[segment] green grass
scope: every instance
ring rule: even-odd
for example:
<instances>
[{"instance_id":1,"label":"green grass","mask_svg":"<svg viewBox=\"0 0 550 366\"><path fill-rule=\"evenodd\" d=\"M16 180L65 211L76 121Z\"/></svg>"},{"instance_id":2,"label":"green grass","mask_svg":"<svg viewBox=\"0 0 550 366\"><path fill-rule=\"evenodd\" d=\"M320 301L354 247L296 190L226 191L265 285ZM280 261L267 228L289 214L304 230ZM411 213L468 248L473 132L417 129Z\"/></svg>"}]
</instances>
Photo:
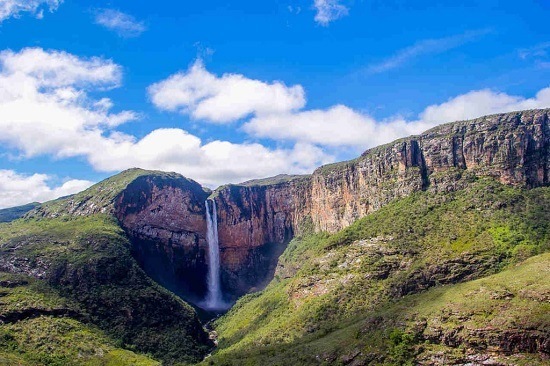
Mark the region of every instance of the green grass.
<instances>
[{"instance_id":1,"label":"green grass","mask_svg":"<svg viewBox=\"0 0 550 366\"><path fill-rule=\"evenodd\" d=\"M77 194L64 198L58 199L44 203L38 209L38 214L31 213L32 216L38 216L45 215L51 217L70 216L72 211L76 208L85 204L89 205L93 204L97 208L106 208L111 205L115 197L133 181L140 176L147 175L152 173L165 174L170 173L154 172L135 168L126 170L114 176L108 178Z\"/></svg>"},{"instance_id":2,"label":"green grass","mask_svg":"<svg viewBox=\"0 0 550 366\"><path fill-rule=\"evenodd\" d=\"M413 358L431 354L419 348L418 343L424 336L413 332L413 339L408 334L415 321L436 318L430 309L440 311L450 302L458 303L447 286L469 281L496 273L539 253L548 252L550 240L550 188L527 190L505 186L485 178L476 182L463 191L443 194L420 192L401 200L395 201L334 235L318 234L295 238L282 256L274 280L263 292L246 296L225 316L216 322L220 347L208 362L216 364L285 364L290 363L317 364L325 358L327 364L338 364L332 357L351 357L356 350L353 345L357 344L363 358L373 357L379 364L407 364ZM515 312L512 307L498 310L508 313L510 321L525 313L519 329L537 321L546 308L534 300L516 296L510 302L520 310ZM482 295L479 300L462 302L473 312L468 318L472 325L491 321L490 309L495 305ZM541 277L534 276L532 293L543 293L549 289ZM374 325L366 334L356 324L376 324L380 321L385 325L381 331ZM498 281L489 283L491 293L498 292L504 283L497 286L502 277L496 277ZM495 332L512 327L511 323L501 323ZM512 291L526 286L529 274ZM447 355L457 349L443 345ZM421 296L413 306L409 301L415 296ZM548 256L538 266L548 266ZM455 324L451 321L445 321L447 327ZM534 271L532 265L525 273Z\"/></svg>"},{"instance_id":3,"label":"green grass","mask_svg":"<svg viewBox=\"0 0 550 366\"><path fill-rule=\"evenodd\" d=\"M434 288L424 293L407 296L361 316L335 324L332 329L316 334L306 335L292 342L256 343L252 346L222 349L209 360L212 365L250 365L319 364L319 360L327 359L326 364L344 364L345 358L354 355L365 362L378 360L377 364L394 365L413 364L414 359L430 359L442 352L446 356L444 364L467 360L467 349L479 342L478 330L485 330L484 339L498 339L498 335L505 331L514 331L518 334L537 333L547 333L550 326L550 285L547 280L550 270L550 254L545 254L528 260L519 266L515 266L498 274L477 280L455 285ZM545 365L539 354L524 354L515 361L523 360L525 365ZM462 347L450 347L442 344L441 339L451 340L453 335ZM501 354L498 359L506 364L519 364Z\"/></svg>"},{"instance_id":4,"label":"green grass","mask_svg":"<svg viewBox=\"0 0 550 366\"><path fill-rule=\"evenodd\" d=\"M198 185L197 183L177 173L144 170L137 168L133 168L124 171L114 176L108 178L77 194L47 202L41 205L36 209L27 214L27 217L34 218L40 218L44 217L53 218L77 216L85 216L100 213L112 213L113 205L116 198L124 189L141 177L150 177L154 179L169 180L177 180L183 183L194 185ZM207 188L202 188L208 193L210 192Z\"/></svg>"},{"instance_id":5,"label":"green grass","mask_svg":"<svg viewBox=\"0 0 550 366\"><path fill-rule=\"evenodd\" d=\"M140 269L130 253L128 241L115 219L103 214L80 217L62 217L55 219L28 219L0 225L0 268L42 279L40 283L45 290L41 292L22 293L12 292L10 296L20 296L22 300L14 303L32 307L33 303L54 307L48 301L58 301L60 307L70 304L84 315L85 320L102 330L119 346L136 352L147 353L170 364L178 362L193 362L201 359L211 346L193 309L181 300L156 284ZM9 303L0 307L3 314L10 313ZM41 295L55 293L57 297Z\"/></svg>"},{"instance_id":6,"label":"green grass","mask_svg":"<svg viewBox=\"0 0 550 366\"><path fill-rule=\"evenodd\" d=\"M279 175L262 179L256 179L237 184L237 186L245 186L249 187L258 186L271 186L275 185L289 182L297 180L305 180L309 179L310 175L293 175L281 174Z\"/></svg>"},{"instance_id":7,"label":"green grass","mask_svg":"<svg viewBox=\"0 0 550 366\"><path fill-rule=\"evenodd\" d=\"M0 324L0 364L15 365L136 365L148 366L160 365L152 358L119 348L116 342L95 326L61 315L60 311L69 310L86 318L78 304L61 297L58 293L42 282L26 276L4 273L0 273L0 316L11 315L11 319Z\"/></svg>"}]
</instances>

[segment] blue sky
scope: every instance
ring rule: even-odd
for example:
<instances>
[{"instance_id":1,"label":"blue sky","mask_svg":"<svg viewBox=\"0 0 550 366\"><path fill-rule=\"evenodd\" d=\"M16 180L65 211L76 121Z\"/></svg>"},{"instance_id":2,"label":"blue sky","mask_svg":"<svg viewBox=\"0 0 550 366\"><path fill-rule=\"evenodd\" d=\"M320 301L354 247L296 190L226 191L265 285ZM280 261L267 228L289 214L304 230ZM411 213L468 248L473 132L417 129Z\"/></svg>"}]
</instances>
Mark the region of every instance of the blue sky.
<instances>
[{"instance_id":1,"label":"blue sky","mask_svg":"<svg viewBox=\"0 0 550 366\"><path fill-rule=\"evenodd\" d=\"M308 173L321 164L352 158L366 149L406 135L415 134L440 123L511 110L550 107L550 38L547 25L550 2L541 0L511 1L484 0L448 1L365 0L181 1L0 0L0 162L0 208L37 200L42 201L83 189L88 185L130 167L176 171L209 186L284 173Z\"/></svg>"}]
</instances>

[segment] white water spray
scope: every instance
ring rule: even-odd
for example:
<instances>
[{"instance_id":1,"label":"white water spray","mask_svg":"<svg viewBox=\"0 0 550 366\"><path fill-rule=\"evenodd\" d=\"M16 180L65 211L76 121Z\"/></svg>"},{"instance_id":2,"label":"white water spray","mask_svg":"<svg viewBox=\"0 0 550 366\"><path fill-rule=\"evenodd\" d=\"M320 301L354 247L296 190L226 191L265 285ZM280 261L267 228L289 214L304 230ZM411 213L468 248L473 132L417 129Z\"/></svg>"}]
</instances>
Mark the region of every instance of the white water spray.
<instances>
[{"instance_id":1,"label":"white water spray","mask_svg":"<svg viewBox=\"0 0 550 366\"><path fill-rule=\"evenodd\" d=\"M216 203L212 199L212 214L210 214L208 199L205 202L206 207L207 229L207 239L209 259L208 276L207 280L208 290L205 302L206 308L212 310L221 309L225 307L222 297L220 282L220 267L219 244L218 239L217 216Z\"/></svg>"}]
</instances>

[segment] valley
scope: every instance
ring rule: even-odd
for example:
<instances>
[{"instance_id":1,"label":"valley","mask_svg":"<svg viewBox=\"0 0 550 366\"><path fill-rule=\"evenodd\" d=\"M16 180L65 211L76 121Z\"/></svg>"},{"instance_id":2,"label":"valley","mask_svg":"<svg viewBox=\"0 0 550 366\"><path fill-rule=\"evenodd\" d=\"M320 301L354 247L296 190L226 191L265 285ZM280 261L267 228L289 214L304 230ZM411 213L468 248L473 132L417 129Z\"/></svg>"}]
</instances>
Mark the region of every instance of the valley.
<instances>
[{"instance_id":1,"label":"valley","mask_svg":"<svg viewBox=\"0 0 550 366\"><path fill-rule=\"evenodd\" d=\"M28 364L91 365L192 365L311 365L445 365L449 364L544 365L550 354L550 288L548 282L550 238L550 110L542 109L494 115L438 126L424 133L370 149L354 160L320 167L310 175L284 175L209 189L179 174L135 169L124 171L80 193L29 208L22 218L0 225L0 335L0 361ZM205 309L212 263L208 234L215 222L219 255L219 285L224 311ZM211 324L217 335L217 347L202 325L218 313L226 313Z\"/></svg>"}]
</instances>

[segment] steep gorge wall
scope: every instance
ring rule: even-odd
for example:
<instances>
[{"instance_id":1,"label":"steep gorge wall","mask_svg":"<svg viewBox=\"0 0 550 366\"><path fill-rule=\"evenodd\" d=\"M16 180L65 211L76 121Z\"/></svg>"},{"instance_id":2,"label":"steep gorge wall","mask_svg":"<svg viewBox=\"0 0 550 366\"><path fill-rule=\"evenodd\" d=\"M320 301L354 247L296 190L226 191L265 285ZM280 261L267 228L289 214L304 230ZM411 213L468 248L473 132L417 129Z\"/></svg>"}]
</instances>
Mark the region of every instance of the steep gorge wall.
<instances>
[{"instance_id":1,"label":"steep gorge wall","mask_svg":"<svg viewBox=\"0 0 550 366\"><path fill-rule=\"evenodd\" d=\"M194 303L200 302L206 293L207 258L205 207L204 202L211 192L204 190L198 183L179 176L145 175L137 178L132 182L115 198L114 207L115 215L131 240L132 244L132 253L144 270L156 281L185 299Z\"/></svg>"},{"instance_id":2,"label":"steep gorge wall","mask_svg":"<svg viewBox=\"0 0 550 366\"><path fill-rule=\"evenodd\" d=\"M369 150L360 157L351 161L321 167L310 176L270 179L221 187L209 197L217 203L219 240L221 259L222 289L228 300L233 300L252 289L264 286L272 277L278 257L295 234L309 226L318 231L335 232L393 200L422 190L451 191L459 189L477 177L491 176L506 184L534 187L549 184L550 152L549 109L497 115L439 126L424 133ZM142 265L153 278L186 299L198 304L206 292L206 225L204 201L211 193L189 179L151 176L138 177L116 199L116 216L133 240L135 254Z\"/></svg>"},{"instance_id":3,"label":"steep gorge wall","mask_svg":"<svg viewBox=\"0 0 550 366\"><path fill-rule=\"evenodd\" d=\"M419 190L448 191L459 189L471 178L489 176L507 184L534 187L548 184L550 167L550 137L549 122L550 110L536 110L483 117L475 120L446 124L427 131L421 135L404 139L369 150L360 157L352 161L321 167L312 175L311 192L311 209L310 214L316 229L334 232L347 226L359 218L378 209L393 199L404 197Z\"/></svg>"},{"instance_id":4,"label":"steep gorge wall","mask_svg":"<svg viewBox=\"0 0 550 366\"><path fill-rule=\"evenodd\" d=\"M294 235L299 226L299 221L302 217L301 210L306 205L310 184L309 177L296 177L288 181L270 185L259 184L255 185L229 185L217 190L214 198L218 208L218 226L222 268L222 286L230 291L233 298L240 296L252 289L262 287L270 281L274 273L278 258Z\"/></svg>"}]
</instances>

